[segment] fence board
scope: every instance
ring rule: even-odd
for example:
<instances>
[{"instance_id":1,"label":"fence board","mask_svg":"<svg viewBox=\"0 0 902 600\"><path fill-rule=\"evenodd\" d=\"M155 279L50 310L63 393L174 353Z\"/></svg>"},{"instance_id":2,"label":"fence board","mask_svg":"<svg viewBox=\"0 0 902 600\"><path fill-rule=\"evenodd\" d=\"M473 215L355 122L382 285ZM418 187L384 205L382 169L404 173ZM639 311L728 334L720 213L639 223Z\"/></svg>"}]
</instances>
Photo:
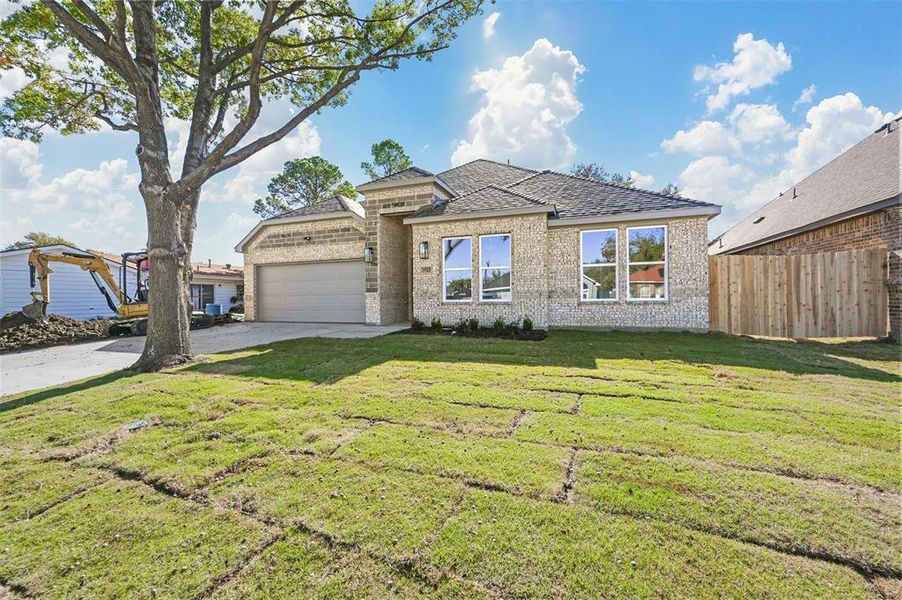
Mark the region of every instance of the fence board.
<instances>
[{"instance_id":1,"label":"fence board","mask_svg":"<svg viewBox=\"0 0 902 600\"><path fill-rule=\"evenodd\" d=\"M711 330L739 334L797 338L883 336L887 334L888 308L886 281L887 257L883 250L858 250L791 256L769 255L757 256L743 255L709 256L710 303L709 308Z\"/></svg>"}]
</instances>

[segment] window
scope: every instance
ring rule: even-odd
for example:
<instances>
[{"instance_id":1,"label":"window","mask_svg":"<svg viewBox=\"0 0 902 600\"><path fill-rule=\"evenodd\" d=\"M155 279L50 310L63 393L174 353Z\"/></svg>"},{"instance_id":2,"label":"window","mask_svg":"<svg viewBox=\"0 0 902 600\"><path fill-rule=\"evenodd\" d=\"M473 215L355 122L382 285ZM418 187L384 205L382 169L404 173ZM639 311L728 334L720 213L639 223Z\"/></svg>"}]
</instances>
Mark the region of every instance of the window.
<instances>
[{"instance_id":1,"label":"window","mask_svg":"<svg viewBox=\"0 0 902 600\"><path fill-rule=\"evenodd\" d=\"M444 302L467 302L472 300L472 242L471 237L443 238L443 260Z\"/></svg>"},{"instance_id":2,"label":"window","mask_svg":"<svg viewBox=\"0 0 902 600\"><path fill-rule=\"evenodd\" d=\"M500 235L488 235L480 237L480 300L485 301L510 301L512 297L511 288L511 236L507 234Z\"/></svg>"},{"instance_id":3,"label":"window","mask_svg":"<svg viewBox=\"0 0 902 600\"><path fill-rule=\"evenodd\" d=\"M667 231L665 226L628 228L629 257L628 268L629 283L628 288L628 299L635 300L663 301L667 299Z\"/></svg>"},{"instance_id":4,"label":"window","mask_svg":"<svg viewBox=\"0 0 902 600\"><path fill-rule=\"evenodd\" d=\"M581 299L585 301L606 300L616 300L618 296L617 283L617 231L612 229L580 231L581 253L581 270L580 275Z\"/></svg>"},{"instance_id":5,"label":"window","mask_svg":"<svg viewBox=\"0 0 902 600\"><path fill-rule=\"evenodd\" d=\"M190 284L189 290L193 306L195 310L204 310L207 304L212 304L214 301L214 286L211 284Z\"/></svg>"}]
</instances>

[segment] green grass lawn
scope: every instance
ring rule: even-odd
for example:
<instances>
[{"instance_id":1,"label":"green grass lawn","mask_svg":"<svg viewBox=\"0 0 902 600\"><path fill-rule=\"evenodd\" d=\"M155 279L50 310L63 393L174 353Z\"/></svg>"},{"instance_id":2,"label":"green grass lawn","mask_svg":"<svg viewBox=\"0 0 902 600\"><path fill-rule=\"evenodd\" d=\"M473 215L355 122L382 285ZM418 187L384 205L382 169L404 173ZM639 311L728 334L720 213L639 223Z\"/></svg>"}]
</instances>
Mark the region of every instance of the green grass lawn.
<instances>
[{"instance_id":1,"label":"green grass lawn","mask_svg":"<svg viewBox=\"0 0 902 600\"><path fill-rule=\"evenodd\" d=\"M368 340L296 340L211 357L205 362L154 375L116 374L0 400L0 597L99 598L724 598L885 598L902 596L902 462L900 458L900 351L898 346L866 342L827 344L751 340L718 335L554 332L542 343L397 335ZM138 419L149 425L130 431L123 426Z\"/></svg>"}]
</instances>

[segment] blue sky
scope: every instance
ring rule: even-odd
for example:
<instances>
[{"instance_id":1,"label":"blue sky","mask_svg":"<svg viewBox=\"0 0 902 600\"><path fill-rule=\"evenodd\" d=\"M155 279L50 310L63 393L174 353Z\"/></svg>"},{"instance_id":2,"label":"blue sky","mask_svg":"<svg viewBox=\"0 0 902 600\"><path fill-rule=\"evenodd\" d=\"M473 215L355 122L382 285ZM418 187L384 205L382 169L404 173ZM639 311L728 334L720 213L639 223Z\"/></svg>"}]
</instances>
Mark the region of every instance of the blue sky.
<instances>
[{"instance_id":1,"label":"blue sky","mask_svg":"<svg viewBox=\"0 0 902 600\"><path fill-rule=\"evenodd\" d=\"M902 3L712 3L498 2L464 26L456 43L429 63L408 62L398 72L370 73L355 87L348 105L316 116L284 142L208 183L200 210L194 260L241 263L232 248L256 221L250 206L285 160L317 153L337 164L354 184L367 180L359 168L373 142L390 136L403 144L417 165L436 172L477 156L535 167L565 170L574 162L602 162L610 171L635 172L641 186L656 190L673 180L688 196L725 205L723 215L710 223L712 237L850 146L902 108ZM2 139L0 236L6 244L33 229L62 235L83 246L118 252L144 247L144 210L136 189L135 139L126 133L103 132L66 138L50 134L40 146ZM289 106L269 105L258 129L272 128L284 119ZM5 72L0 80L0 95L7 94L23 81L20 73ZM171 141L176 152L182 124L170 122Z\"/></svg>"}]
</instances>

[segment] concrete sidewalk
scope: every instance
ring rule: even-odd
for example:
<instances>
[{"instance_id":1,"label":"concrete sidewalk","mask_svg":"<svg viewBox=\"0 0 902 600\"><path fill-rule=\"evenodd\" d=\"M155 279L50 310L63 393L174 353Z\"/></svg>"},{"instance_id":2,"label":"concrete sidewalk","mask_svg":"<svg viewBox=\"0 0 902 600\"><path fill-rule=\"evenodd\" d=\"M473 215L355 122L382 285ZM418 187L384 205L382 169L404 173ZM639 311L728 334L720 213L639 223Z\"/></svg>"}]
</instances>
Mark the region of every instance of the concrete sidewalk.
<instances>
[{"instance_id":1,"label":"concrete sidewalk","mask_svg":"<svg viewBox=\"0 0 902 600\"><path fill-rule=\"evenodd\" d=\"M128 337L0 355L0 395L8 395L61 384L126 368L137 360L144 347L145 337ZM368 326L357 324L287 323L265 323L250 322L230 324L191 332L192 351L198 355L235 350L290 339L314 337L333 338L372 338L405 328L407 325L385 326Z\"/></svg>"}]
</instances>

